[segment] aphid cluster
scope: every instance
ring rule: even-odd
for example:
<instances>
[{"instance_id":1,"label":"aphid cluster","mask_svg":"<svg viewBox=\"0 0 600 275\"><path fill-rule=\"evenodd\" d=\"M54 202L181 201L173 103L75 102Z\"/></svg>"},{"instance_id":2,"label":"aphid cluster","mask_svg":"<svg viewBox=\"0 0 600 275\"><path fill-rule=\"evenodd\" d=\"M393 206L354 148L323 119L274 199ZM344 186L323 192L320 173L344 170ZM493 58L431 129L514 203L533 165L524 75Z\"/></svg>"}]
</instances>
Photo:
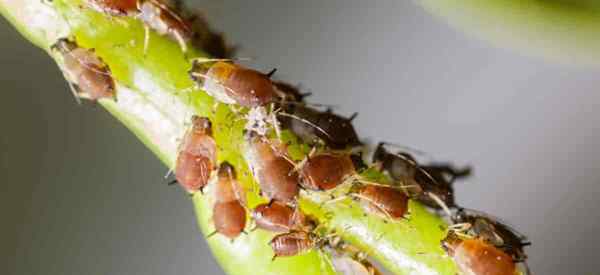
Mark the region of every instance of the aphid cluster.
<instances>
[{"instance_id":1,"label":"aphid cluster","mask_svg":"<svg viewBox=\"0 0 600 275\"><path fill-rule=\"evenodd\" d=\"M380 274L362 255L334 237L325 235L315 220L301 212L297 201L302 189L308 192L327 192L347 183L351 185L346 195L331 200L350 197L359 201L366 211L379 215L387 222L407 218L409 199L418 201L435 211L443 210L453 222L442 245L464 274L515 274L517 263L527 260L523 247L528 245L524 237L497 220L482 213L459 208L455 202L453 182L470 175L470 168L458 169L448 164L421 164L407 151L391 153L383 142L378 145L373 155L373 166L366 165L355 149L362 145L351 123L357 114L347 117L336 115L329 109L322 111L303 101L310 94L300 92L297 87L270 79L276 70L264 73L227 60L231 53L220 34L213 33L202 18L183 14L179 1L168 2L157 0L87 0L88 6L109 16L137 18L143 22L146 30L144 52L148 46L149 30L177 41L185 54L190 43L206 50L218 59L195 59L188 73L197 86L223 104L232 105L235 112L246 112L247 123L243 155L266 201L248 210L245 191L237 180L235 168L228 162L217 163L217 146L209 118L193 116L191 126L181 141L174 169L176 180L189 194L201 193L208 184L214 185L213 221L216 233L233 240L245 231L248 215L252 218L255 228L276 233L270 243L275 257L293 256L317 248L327 249L339 256L338 269L351 268L365 274ZM115 97L115 83L108 67L92 50L79 47L73 40L61 39L51 47L63 57L65 74L76 97L94 100ZM279 137L282 130L288 130L305 143L314 147L302 160L293 160ZM367 168L376 168L388 175L394 184L384 184L363 179L358 172ZM275 133L278 138L272 138L271 133Z\"/></svg>"},{"instance_id":2,"label":"aphid cluster","mask_svg":"<svg viewBox=\"0 0 600 275\"><path fill-rule=\"evenodd\" d=\"M166 36L172 39L178 43L184 53L187 53L189 43L203 49L210 55L221 58L228 58L233 54L233 50L226 45L222 35L211 30L202 16L195 14L188 15L183 13L182 3L178 1L148 0L87 0L88 7L112 17L130 17L140 19L144 24L145 31L144 42L144 53L146 52L149 44L150 35L151 30L162 36Z\"/></svg>"}]
</instances>

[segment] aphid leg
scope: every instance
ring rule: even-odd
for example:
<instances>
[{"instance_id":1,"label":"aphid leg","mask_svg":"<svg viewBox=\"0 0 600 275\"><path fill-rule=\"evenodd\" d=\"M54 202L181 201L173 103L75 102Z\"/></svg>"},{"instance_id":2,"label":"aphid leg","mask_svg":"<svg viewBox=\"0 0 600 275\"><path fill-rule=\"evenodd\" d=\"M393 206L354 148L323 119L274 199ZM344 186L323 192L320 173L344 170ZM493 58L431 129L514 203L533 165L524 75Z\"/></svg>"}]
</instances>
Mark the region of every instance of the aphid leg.
<instances>
[{"instance_id":1,"label":"aphid leg","mask_svg":"<svg viewBox=\"0 0 600 275\"><path fill-rule=\"evenodd\" d=\"M216 230L212 232L206 236L206 239L208 239L212 237L218 233L218 230L217 232Z\"/></svg>"},{"instance_id":2,"label":"aphid leg","mask_svg":"<svg viewBox=\"0 0 600 275\"><path fill-rule=\"evenodd\" d=\"M316 147L313 147L309 153L309 154L304 157L300 162L294 165L295 166L292 172L295 172L300 171L309 160L316 152Z\"/></svg>"},{"instance_id":3,"label":"aphid leg","mask_svg":"<svg viewBox=\"0 0 600 275\"><path fill-rule=\"evenodd\" d=\"M187 42L186 42L184 37L183 36L180 32L181 31L174 31L174 34L175 38L179 45L183 53L184 57L187 61L188 58L187 57L188 51Z\"/></svg>"},{"instance_id":4,"label":"aphid leg","mask_svg":"<svg viewBox=\"0 0 600 275\"><path fill-rule=\"evenodd\" d=\"M146 57L149 44L150 36L150 27L146 25L144 27L144 36L143 53L144 57Z\"/></svg>"},{"instance_id":5,"label":"aphid leg","mask_svg":"<svg viewBox=\"0 0 600 275\"><path fill-rule=\"evenodd\" d=\"M450 210L446 204L435 194L430 192L426 192L427 195L439 205L449 218L453 217L452 216L452 214Z\"/></svg>"},{"instance_id":6,"label":"aphid leg","mask_svg":"<svg viewBox=\"0 0 600 275\"><path fill-rule=\"evenodd\" d=\"M81 105L81 97L77 87L72 82L67 79L67 82L71 92L72 93L74 98L77 103L77 104Z\"/></svg>"},{"instance_id":7,"label":"aphid leg","mask_svg":"<svg viewBox=\"0 0 600 275\"><path fill-rule=\"evenodd\" d=\"M168 182L167 181L167 185L171 186L177 184L178 182L176 179Z\"/></svg>"}]
</instances>

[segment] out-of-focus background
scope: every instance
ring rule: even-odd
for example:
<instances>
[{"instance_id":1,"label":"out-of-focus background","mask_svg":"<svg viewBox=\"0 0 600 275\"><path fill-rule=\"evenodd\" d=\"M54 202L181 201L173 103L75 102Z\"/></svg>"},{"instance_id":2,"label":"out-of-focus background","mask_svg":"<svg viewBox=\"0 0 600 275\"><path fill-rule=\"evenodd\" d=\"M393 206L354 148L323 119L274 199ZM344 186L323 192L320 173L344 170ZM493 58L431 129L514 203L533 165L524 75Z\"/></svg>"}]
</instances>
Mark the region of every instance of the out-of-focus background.
<instances>
[{"instance_id":1,"label":"out-of-focus background","mask_svg":"<svg viewBox=\"0 0 600 275\"><path fill-rule=\"evenodd\" d=\"M466 183L456 185L460 204L486 211L509 221L532 240L533 246L528 248L531 268L535 274L597 274L600 264L596 258L600 240L597 236L600 228L600 111L600 70L557 64L493 47L449 27L410 1L264 1L260 2L228 0L195 3L205 10L218 29L225 31L229 40L242 46L240 56L257 58L249 64L262 69L278 67L278 77L299 84L315 93L309 100L338 105L342 114L361 113L355 122L360 134L372 141L387 140L425 150L437 159L475 165L475 176ZM2 19L0 23L0 171L0 253L2 274L221 274L196 226L192 205L181 190L163 185L167 169L122 126L102 109L76 104L55 64L43 53L24 40Z\"/></svg>"}]
</instances>

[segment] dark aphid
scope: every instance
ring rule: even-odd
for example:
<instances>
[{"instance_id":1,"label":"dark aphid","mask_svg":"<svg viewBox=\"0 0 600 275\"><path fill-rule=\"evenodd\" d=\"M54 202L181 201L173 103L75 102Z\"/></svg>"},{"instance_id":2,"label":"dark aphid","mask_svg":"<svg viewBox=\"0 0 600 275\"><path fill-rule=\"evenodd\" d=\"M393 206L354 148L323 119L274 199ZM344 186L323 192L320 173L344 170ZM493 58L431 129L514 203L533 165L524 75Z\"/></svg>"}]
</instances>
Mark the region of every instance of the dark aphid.
<instances>
[{"instance_id":1,"label":"dark aphid","mask_svg":"<svg viewBox=\"0 0 600 275\"><path fill-rule=\"evenodd\" d=\"M308 156L300 168L300 183L303 188L317 191L328 190L332 189L345 182L346 179L356 174L352 159L349 154L341 154L324 153L314 156Z\"/></svg>"},{"instance_id":2,"label":"dark aphid","mask_svg":"<svg viewBox=\"0 0 600 275\"><path fill-rule=\"evenodd\" d=\"M304 100L304 98L311 95L311 93L303 93L295 86L291 84L285 82L279 81L273 81L273 83L283 104L288 103L302 103Z\"/></svg>"},{"instance_id":3,"label":"dark aphid","mask_svg":"<svg viewBox=\"0 0 600 275\"><path fill-rule=\"evenodd\" d=\"M107 14L114 16L122 16L135 15L138 10L138 0L88 0L88 3L91 8L99 12Z\"/></svg>"},{"instance_id":4,"label":"dark aphid","mask_svg":"<svg viewBox=\"0 0 600 275\"><path fill-rule=\"evenodd\" d=\"M407 192L415 199L432 208L447 210L448 207L455 207L454 191L452 185L454 180L468 175L470 169L466 169L461 171L455 170L449 166L420 166L418 163L410 154L402 152L395 154L388 152L385 148L383 143L379 143L373 156L373 161L381 166L381 169L387 172L392 179L403 185Z\"/></svg>"},{"instance_id":5,"label":"dark aphid","mask_svg":"<svg viewBox=\"0 0 600 275\"><path fill-rule=\"evenodd\" d=\"M192 68L189 72L190 77L200 86L200 88L221 102L227 104L236 104L250 108L263 106L271 102L276 94L274 86L270 79L270 74L265 74L255 70L243 67L237 64L222 61L210 62L211 66L207 66L207 61L200 59L195 59Z\"/></svg>"},{"instance_id":6,"label":"dark aphid","mask_svg":"<svg viewBox=\"0 0 600 275\"><path fill-rule=\"evenodd\" d=\"M274 144L265 138L257 135L249 135L247 138L247 143L245 155L246 160L255 178L258 182L261 190L261 194L272 200L276 200L288 204L295 204L295 200L299 193L299 181L298 174L295 170L291 160L287 156L285 148L282 146Z\"/></svg>"},{"instance_id":7,"label":"dark aphid","mask_svg":"<svg viewBox=\"0 0 600 275\"><path fill-rule=\"evenodd\" d=\"M274 201L276 202L261 204L254 208L252 215L257 227L258 228L274 232L288 232L294 230L302 230L307 229L308 231L310 226L305 217L298 208L293 208L284 204Z\"/></svg>"},{"instance_id":8,"label":"dark aphid","mask_svg":"<svg viewBox=\"0 0 600 275\"><path fill-rule=\"evenodd\" d=\"M359 199L365 208L369 211L394 220L402 219L408 211L408 198L402 190L393 187L375 184L360 184L352 187L349 196Z\"/></svg>"},{"instance_id":9,"label":"dark aphid","mask_svg":"<svg viewBox=\"0 0 600 275\"><path fill-rule=\"evenodd\" d=\"M497 219L478 211L461 208L454 214L452 219L455 224L465 224L469 226L465 233L488 242L512 256L513 260L517 262L523 262L528 258L524 251L524 247L530 244L526 237Z\"/></svg>"},{"instance_id":10,"label":"dark aphid","mask_svg":"<svg viewBox=\"0 0 600 275\"><path fill-rule=\"evenodd\" d=\"M224 59L231 58L235 55L236 48L228 46L223 34L215 31L211 29L207 21L203 15L197 12L192 14L188 18L188 22L190 22L190 26L193 34L190 43L203 51L212 57ZM184 8L179 8L176 10L181 10Z\"/></svg>"},{"instance_id":11,"label":"dark aphid","mask_svg":"<svg viewBox=\"0 0 600 275\"><path fill-rule=\"evenodd\" d=\"M216 201L213 210L213 221L217 232L231 239L234 239L242 233L246 225L245 194L242 188L237 181L234 168L231 164L225 162L220 165L218 173L218 179L216 184L215 195Z\"/></svg>"},{"instance_id":12,"label":"dark aphid","mask_svg":"<svg viewBox=\"0 0 600 275\"><path fill-rule=\"evenodd\" d=\"M317 246L319 239L315 234L302 231L293 231L295 232L284 233L276 236L271 240L270 244L274 253L273 260L277 257L286 257L298 255L306 252L312 249Z\"/></svg>"},{"instance_id":13,"label":"dark aphid","mask_svg":"<svg viewBox=\"0 0 600 275\"><path fill-rule=\"evenodd\" d=\"M51 48L62 55L64 64L63 69L64 74L68 81L72 91L77 99L82 98L88 99L94 101L104 98L115 98L115 82L107 65L97 56L93 50L81 48L74 42L64 38L58 40Z\"/></svg>"},{"instance_id":14,"label":"dark aphid","mask_svg":"<svg viewBox=\"0 0 600 275\"><path fill-rule=\"evenodd\" d=\"M451 231L449 234L442 242L442 246L454 260L462 274L483 275L516 275L517 268L511 256L499 249L480 239L461 239Z\"/></svg>"},{"instance_id":15,"label":"dark aphid","mask_svg":"<svg viewBox=\"0 0 600 275\"><path fill-rule=\"evenodd\" d=\"M289 106L286 111L288 113L280 113L279 117L283 127L290 130L306 143L315 144L322 140L327 146L333 149L344 149L350 147L362 145L361 144L351 122L355 118L355 114L349 118L345 118L335 114L328 110L323 112L304 106L295 105L297 106Z\"/></svg>"},{"instance_id":16,"label":"dark aphid","mask_svg":"<svg viewBox=\"0 0 600 275\"><path fill-rule=\"evenodd\" d=\"M189 22L180 16L178 12L159 0L138 0L139 18L145 23L146 31L144 46L144 52L146 52L149 36L149 30L151 29L155 31L160 35L167 36L178 42L183 52L187 53L187 42L191 39L193 32Z\"/></svg>"},{"instance_id":17,"label":"dark aphid","mask_svg":"<svg viewBox=\"0 0 600 275\"><path fill-rule=\"evenodd\" d=\"M178 155L175 170L175 176L180 185L190 193L201 191L208 184L211 174L216 167L216 144L212 136L211 123L207 118L192 116L193 126L186 134L180 147L180 151Z\"/></svg>"}]
</instances>

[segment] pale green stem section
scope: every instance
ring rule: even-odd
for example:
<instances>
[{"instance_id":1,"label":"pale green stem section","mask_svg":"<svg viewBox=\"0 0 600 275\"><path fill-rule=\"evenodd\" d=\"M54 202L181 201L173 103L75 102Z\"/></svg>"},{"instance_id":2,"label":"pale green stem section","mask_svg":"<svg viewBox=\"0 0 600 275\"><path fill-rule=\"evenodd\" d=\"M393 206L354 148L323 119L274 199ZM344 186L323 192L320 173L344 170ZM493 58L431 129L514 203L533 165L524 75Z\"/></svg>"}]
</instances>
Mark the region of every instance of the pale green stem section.
<instances>
[{"instance_id":1,"label":"pale green stem section","mask_svg":"<svg viewBox=\"0 0 600 275\"><path fill-rule=\"evenodd\" d=\"M177 146L187 127L187 122L192 114L208 116L215 126L215 137L219 146L219 161L228 160L238 169L239 181L247 188L249 207L265 201L258 196L258 191L241 154L243 147L242 131L244 123L239 114L234 113L224 104L215 105L214 100L203 92L195 89L187 74L190 64L183 56L177 44L163 37L152 34L147 57L142 54L143 27L136 19L112 19L84 8L79 0L54 0L53 4L44 4L39 0L0 0L0 10L22 34L39 47L49 52L49 46L60 37L72 35L82 47L92 48L110 67L113 75L118 82L117 101L101 100L101 104L130 129L168 166L172 167L177 154ZM395 222L372 215L366 215L360 204L349 199L331 203L329 194L303 192L300 205L303 210L318 219L327 231L336 233L374 258L395 274L456 274L456 267L440 247L440 240L444 237L446 224L437 216L426 211L420 204L410 201L410 214L406 220ZM334 274L326 256L316 250L299 256L271 261L272 251L268 244L273 234L258 230L241 236L233 242L217 235L207 240L214 254L227 273L232 274L249 275L262 274L284 275L307 274ZM200 227L205 235L212 232L212 194L209 186L206 196L198 194L193 197ZM284 131L284 139L292 143L291 150L295 158L301 158L307 147L299 144L292 135ZM439 11L450 9L450 2L430 0L424 2L432 6L436 2ZM464 11L484 10L484 6L465 0L459 6L471 3L470 9L465 6ZM567 21L569 9L562 11L557 6L548 9ZM363 177L387 180L376 172L370 171ZM596 22L588 17L580 17L577 10L578 22ZM347 186L334 191L336 195L344 195L347 191ZM54 58L61 64L61 58L53 53ZM191 56L203 54L199 52L192 51ZM510 11L509 4L504 11ZM522 0L529 3L539 2Z\"/></svg>"},{"instance_id":2,"label":"pale green stem section","mask_svg":"<svg viewBox=\"0 0 600 275\"><path fill-rule=\"evenodd\" d=\"M452 25L459 29L499 46L511 48L530 55L541 56L550 60L570 64L593 65L600 65L600 1L592 0L445 0L414 0L431 12L444 18Z\"/></svg>"}]
</instances>

